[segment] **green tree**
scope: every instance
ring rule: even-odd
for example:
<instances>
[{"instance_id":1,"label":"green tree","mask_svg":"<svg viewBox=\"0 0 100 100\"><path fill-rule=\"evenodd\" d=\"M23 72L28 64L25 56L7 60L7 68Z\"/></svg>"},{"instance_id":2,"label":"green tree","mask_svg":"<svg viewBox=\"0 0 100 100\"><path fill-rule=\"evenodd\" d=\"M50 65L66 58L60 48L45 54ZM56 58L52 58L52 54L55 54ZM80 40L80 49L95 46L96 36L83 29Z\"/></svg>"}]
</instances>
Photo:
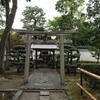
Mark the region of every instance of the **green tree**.
<instances>
[{"instance_id":1,"label":"green tree","mask_svg":"<svg viewBox=\"0 0 100 100\"><path fill-rule=\"evenodd\" d=\"M99 48L94 46L88 46L88 48L93 58L94 57L97 61L97 63L99 63L100 57L100 46Z\"/></svg>"},{"instance_id":2,"label":"green tree","mask_svg":"<svg viewBox=\"0 0 100 100\"><path fill-rule=\"evenodd\" d=\"M95 39L96 39L97 42L97 39L99 40L98 38L100 37L100 35L99 35L100 31L99 31L100 30L100 0L89 0L87 5L87 14L88 16L87 17L88 17L88 19L91 25L91 27L90 28L92 28L92 36L94 36ZM98 36L99 36L99 37ZM98 37L98 38L97 37Z\"/></svg>"},{"instance_id":3,"label":"green tree","mask_svg":"<svg viewBox=\"0 0 100 100\"><path fill-rule=\"evenodd\" d=\"M23 71L23 70L25 66L25 61L26 53L26 49L25 45L24 45L18 44L20 45L15 45L11 50L9 55L12 59L9 60L9 61L13 68L15 66L17 69L18 74L19 72ZM30 58L30 68L33 68L34 66L33 60L34 59Z\"/></svg>"},{"instance_id":4,"label":"green tree","mask_svg":"<svg viewBox=\"0 0 100 100\"><path fill-rule=\"evenodd\" d=\"M74 46L66 44L64 46L65 59L66 59L68 64L73 64L73 61L75 64L75 60L74 62L75 58L77 63L78 63L80 58L80 53L78 49Z\"/></svg>"},{"instance_id":5,"label":"green tree","mask_svg":"<svg viewBox=\"0 0 100 100\"><path fill-rule=\"evenodd\" d=\"M98 60L96 61L99 62L100 56L100 0L89 0L87 6L87 12L89 23L91 24L90 27L90 32L87 33L90 34L89 43L89 49L93 57L94 57Z\"/></svg>"},{"instance_id":6,"label":"green tree","mask_svg":"<svg viewBox=\"0 0 100 100\"><path fill-rule=\"evenodd\" d=\"M62 15L57 17L56 18L55 16L53 20L48 20L48 22L46 28L51 31L56 31L69 30L74 28L74 26L73 28L74 24L72 25L70 22L71 20L72 22L72 17L71 19L70 15ZM74 18L74 20L75 20L75 19Z\"/></svg>"},{"instance_id":7,"label":"green tree","mask_svg":"<svg viewBox=\"0 0 100 100\"><path fill-rule=\"evenodd\" d=\"M0 43L0 74L5 75L4 68L4 56L6 45L9 35L10 31L12 27L12 26L15 16L17 8L17 0L12 0L12 8L10 9L9 3L10 5L10 0L0 0L0 2L5 8L6 22L5 28L2 34L2 37ZM29 1L31 0L26 0Z\"/></svg>"},{"instance_id":8,"label":"green tree","mask_svg":"<svg viewBox=\"0 0 100 100\"><path fill-rule=\"evenodd\" d=\"M11 44L10 45L12 49L15 45L25 45L26 47L26 43L24 42L25 38L21 35L18 33L11 33L10 36L10 42Z\"/></svg>"},{"instance_id":9,"label":"green tree","mask_svg":"<svg viewBox=\"0 0 100 100\"><path fill-rule=\"evenodd\" d=\"M77 48L71 44L66 44L68 43L64 44L64 56L65 60L64 58L65 66L65 67L69 68L70 65L76 64L76 66L79 62L80 58L80 53L78 49L79 48ZM58 53L56 56L56 64L59 69L60 63L60 56ZM58 50L59 52L59 49ZM68 68L68 70L69 70L69 69Z\"/></svg>"},{"instance_id":10,"label":"green tree","mask_svg":"<svg viewBox=\"0 0 100 100\"><path fill-rule=\"evenodd\" d=\"M63 14L62 15L58 17L54 17L54 18L53 20L49 20L47 25L47 29L51 31L67 30L78 29L81 27L82 27L84 20L85 22L86 17L84 13L82 13L83 8L82 10L81 6L83 5L84 1L85 0L78 0L76 3L76 0L70 0L72 1L68 0L60 0L56 3L55 7L56 5L55 9L59 12ZM74 38L75 36L71 37L69 38L71 39L74 41L75 44L75 38ZM77 35L77 39L79 38L81 40ZM80 8L81 10L78 9ZM70 37L66 37L68 38Z\"/></svg>"},{"instance_id":11,"label":"green tree","mask_svg":"<svg viewBox=\"0 0 100 100\"><path fill-rule=\"evenodd\" d=\"M88 0L87 6L87 10L88 20L93 21L91 22L95 22L96 25L96 20L99 20L100 18L100 0ZM98 21L97 23L99 23Z\"/></svg>"},{"instance_id":12,"label":"green tree","mask_svg":"<svg viewBox=\"0 0 100 100\"><path fill-rule=\"evenodd\" d=\"M55 16L53 20L49 20L47 24L47 29L52 30L50 31L59 30L66 30L75 29L81 26L81 25L84 21L86 19L85 14L82 13L83 8L81 6L83 5L84 1L85 0L77 0L79 1L75 0L58 0L55 6L55 9L63 15L56 17ZM80 11L79 9L80 7Z\"/></svg>"},{"instance_id":13,"label":"green tree","mask_svg":"<svg viewBox=\"0 0 100 100\"><path fill-rule=\"evenodd\" d=\"M60 30L59 25L58 23L61 17L54 17L53 20L48 20L46 27L47 30L50 31L56 31Z\"/></svg>"},{"instance_id":14,"label":"green tree","mask_svg":"<svg viewBox=\"0 0 100 100\"><path fill-rule=\"evenodd\" d=\"M64 14L68 14L71 13L72 15L76 13L77 11L78 13L78 8L82 6L84 2L84 0L58 0L55 6L55 9L59 12Z\"/></svg>"},{"instance_id":15,"label":"green tree","mask_svg":"<svg viewBox=\"0 0 100 100\"><path fill-rule=\"evenodd\" d=\"M80 26L80 25L85 19L86 18L82 16L82 13L83 7L80 7L83 5L84 1L85 0L60 0L56 3L55 8L58 12L59 12L63 14L62 17L62 24L64 22L65 23L66 22L65 26L69 27L67 28L69 29L73 29L74 27L74 29L79 26ZM64 28L64 25L60 25L63 26Z\"/></svg>"},{"instance_id":16,"label":"green tree","mask_svg":"<svg viewBox=\"0 0 100 100\"><path fill-rule=\"evenodd\" d=\"M100 46L99 42L100 44L100 38L99 40L100 36L100 1L98 0L89 0L87 8L87 12L89 23L90 21L91 27L89 28L92 28L91 36L90 41L91 45L96 46ZM93 42L92 43L92 41L93 41Z\"/></svg>"},{"instance_id":17,"label":"green tree","mask_svg":"<svg viewBox=\"0 0 100 100\"><path fill-rule=\"evenodd\" d=\"M79 27L74 35L74 38L75 42L74 42L76 46L84 46L89 45L89 40L91 36L92 32L91 24L88 22L83 22L83 25L82 23L80 27Z\"/></svg>"},{"instance_id":18,"label":"green tree","mask_svg":"<svg viewBox=\"0 0 100 100\"><path fill-rule=\"evenodd\" d=\"M46 21L45 18L45 14L42 8L40 8L37 6L33 7L27 6L25 10L24 10L22 14L24 17L23 19L20 20L24 23L23 29L24 28L31 30L44 30L44 25Z\"/></svg>"},{"instance_id":19,"label":"green tree","mask_svg":"<svg viewBox=\"0 0 100 100\"><path fill-rule=\"evenodd\" d=\"M9 61L11 61L11 65L16 66L17 70L17 72L19 72L23 70L25 65L25 60L26 52L25 48L26 49L24 45L16 45L11 49L10 54L10 55L12 59Z\"/></svg>"},{"instance_id":20,"label":"green tree","mask_svg":"<svg viewBox=\"0 0 100 100\"><path fill-rule=\"evenodd\" d=\"M79 7L82 6L82 5L84 1L85 0L80 0L76 2L75 0L70 0L72 1L66 0L68 1L64 0L60 0L56 3L55 8L58 12L62 13L62 15L58 17L54 17L54 19L53 20L49 20L47 25L47 29L54 31L55 30L66 30L75 29L81 26L81 25L84 21L85 20L85 16L82 12L82 10L79 10Z\"/></svg>"}]
</instances>

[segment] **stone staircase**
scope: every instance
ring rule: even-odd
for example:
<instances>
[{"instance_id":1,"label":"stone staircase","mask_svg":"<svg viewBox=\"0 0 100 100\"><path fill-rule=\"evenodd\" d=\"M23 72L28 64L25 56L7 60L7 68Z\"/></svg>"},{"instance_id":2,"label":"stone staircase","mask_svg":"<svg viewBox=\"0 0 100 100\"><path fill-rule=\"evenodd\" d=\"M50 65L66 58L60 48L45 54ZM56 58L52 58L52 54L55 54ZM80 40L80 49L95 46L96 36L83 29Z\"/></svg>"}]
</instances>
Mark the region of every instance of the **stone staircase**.
<instances>
[{"instance_id":1,"label":"stone staircase","mask_svg":"<svg viewBox=\"0 0 100 100\"><path fill-rule=\"evenodd\" d=\"M40 91L39 100L50 100L50 95L49 91L42 91L44 90Z\"/></svg>"}]
</instances>

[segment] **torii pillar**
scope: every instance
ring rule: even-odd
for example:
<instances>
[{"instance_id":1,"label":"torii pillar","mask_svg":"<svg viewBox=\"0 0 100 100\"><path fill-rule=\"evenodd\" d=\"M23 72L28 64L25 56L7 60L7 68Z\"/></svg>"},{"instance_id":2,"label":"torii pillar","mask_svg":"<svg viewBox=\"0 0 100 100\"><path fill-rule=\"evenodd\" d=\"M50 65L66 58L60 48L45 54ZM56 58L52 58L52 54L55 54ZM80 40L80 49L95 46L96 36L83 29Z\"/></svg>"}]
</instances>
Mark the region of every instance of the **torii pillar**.
<instances>
[{"instance_id":1,"label":"torii pillar","mask_svg":"<svg viewBox=\"0 0 100 100\"><path fill-rule=\"evenodd\" d=\"M63 35L60 35L60 74L61 80L61 84L64 84L65 82L65 74L64 61L64 42Z\"/></svg>"},{"instance_id":2,"label":"torii pillar","mask_svg":"<svg viewBox=\"0 0 100 100\"><path fill-rule=\"evenodd\" d=\"M30 57L30 52L31 40L31 35L27 35L27 42L26 55L25 63L24 76L24 83L27 83L28 81L29 73L29 69Z\"/></svg>"}]
</instances>

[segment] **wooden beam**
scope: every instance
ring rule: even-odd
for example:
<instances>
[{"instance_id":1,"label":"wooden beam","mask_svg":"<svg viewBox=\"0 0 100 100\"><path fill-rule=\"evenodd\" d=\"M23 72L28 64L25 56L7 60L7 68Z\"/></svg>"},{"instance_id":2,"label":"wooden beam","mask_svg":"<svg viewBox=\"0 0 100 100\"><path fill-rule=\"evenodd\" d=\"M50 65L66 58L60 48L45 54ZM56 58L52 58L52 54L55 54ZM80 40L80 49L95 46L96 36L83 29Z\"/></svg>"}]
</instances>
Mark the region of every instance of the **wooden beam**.
<instances>
[{"instance_id":1,"label":"wooden beam","mask_svg":"<svg viewBox=\"0 0 100 100\"><path fill-rule=\"evenodd\" d=\"M77 68L78 70L84 73L97 79L100 80L100 76L97 75L92 73L80 68Z\"/></svg>"},{"instance_id":2,"label":"wooden beam","mask_svg":"<svg viewBox=\"0 0 100 100\"><path fill-rule=\"evenodd\" d=\"M37 65L37 48L35 51L35 68L39 67Z\"/></svg>"},{"instance_id":3,"label":"wooden beam","mask_svg":"<svg viewBox=\"0 0 100 100\"><path fill-rule=\"evenodd\" d=\"M87 94L90 98L94 100L99 100L97 99L90 93L83 87L78 83L76 84Z\"/></svg>"},{"instance_id":4,"label":"wooden beam","mask_svg":"<svg viewBox=\"0 0 100 100\"><path fill-rule=\"evenodd\" d=\"M55 68L55 50L53 50L53 68Z\"/></svg>"}]
</instances>

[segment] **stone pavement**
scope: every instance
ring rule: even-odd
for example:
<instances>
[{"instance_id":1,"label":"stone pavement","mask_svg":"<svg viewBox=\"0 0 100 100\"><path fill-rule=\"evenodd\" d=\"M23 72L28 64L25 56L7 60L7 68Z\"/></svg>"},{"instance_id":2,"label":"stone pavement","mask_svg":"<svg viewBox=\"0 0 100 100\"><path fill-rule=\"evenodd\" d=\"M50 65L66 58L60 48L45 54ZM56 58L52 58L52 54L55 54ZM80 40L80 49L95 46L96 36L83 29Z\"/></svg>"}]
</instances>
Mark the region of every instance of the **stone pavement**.
<instances>
[{"instance_id":1,"label":"stone pavement","mask_svg":"<svg viewBox=\"0 0 100 100\"><path fill-rule=\"evenodd\" d=\"M29 78L28 83L22 86L21 89L34 90L39 89L37 90L42 89L50 89L61 90L66 89L65 85L62 85L60 82L60 77L59 76L54 69L46 68L42 68L38 69L35 69L32 74L31 74Z\"/></svg>"},{"instance_id":2,"label":"stone pavement","mask_svg":"<svg viewBox=\"0 0 100 100\"><path fill-rule=\"evenodd\" d=\"M66 93L64 91L47 91L47 90L46 91L43 91L43 90L39 92L37 91L37 92L23 92L22 95L17 100L72 100L68 98L68 95L66 95ZM47 93L49 93L48 95ZM41 93L41 92L43 92ZM46 92L44 93L44 92ZM43 94L42 94L43 93ZM15 100L15 99L14 99Z\"/></svg>"},{"instance_id":3,"label":"stone pavement","mask_svg":"<svg viewBox=\"0 0 100 100\"><path fill-rule=\"evenodd\" d=\"M27 84L25 84L21 87L20 91L17 92L15 96L14 96L12 100L72 100L69 94L68 93L66 86L63 84L61 84L60 79L60 77L54 69L46 68L42 68L38 69L35 69L31 75L30 76Z\"/></svg>"}]
</instances>

